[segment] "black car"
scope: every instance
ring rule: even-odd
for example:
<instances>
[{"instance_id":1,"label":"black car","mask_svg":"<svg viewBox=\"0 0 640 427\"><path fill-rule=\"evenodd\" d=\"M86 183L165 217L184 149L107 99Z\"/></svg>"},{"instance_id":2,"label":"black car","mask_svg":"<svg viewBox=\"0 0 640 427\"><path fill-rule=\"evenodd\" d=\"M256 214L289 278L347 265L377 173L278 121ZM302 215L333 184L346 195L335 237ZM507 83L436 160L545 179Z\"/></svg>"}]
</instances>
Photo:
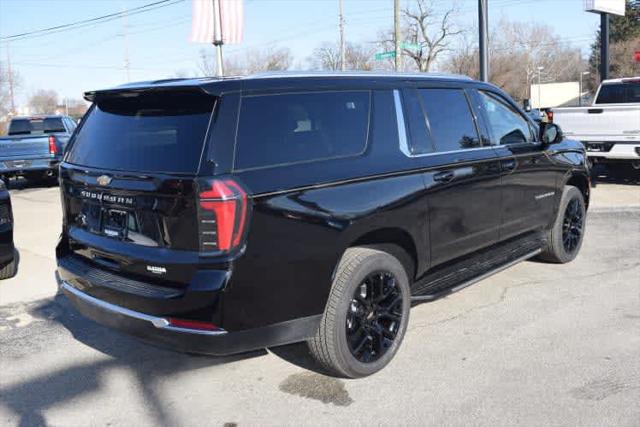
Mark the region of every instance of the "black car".
<instances>
[{"instance_id":1,"label":"black car","mask_svg":"<svg viewBox=\"0 0 640 427\"><path fill-rule=\"evenodd\" d=\"M572 261L581 247L590 188L583 145L563 138L556 125L544 125L541 132L507 95L492 85L450 75L362 74L260 75L242 78L153 81L85 93L92 106L73 138L60 169L64 222L57 253L61 289L83 314L103 324L178 350L223 355L307 340L314 357L336 376L359 377L375 373L388 363L398 349L406 330L411 302L434 300L531 256L561 263Z\"/></svg>"},{"instance_id":2,"label":"black car","mask_svg":"<svg viewBox=\"0 0 640 427\"><path fill-rule=\"evenodd\" d=\"M13 240L13 215L10 195L4 181L0 180L0 280L14 277L17 272L17 266L18 262Z\"/></svg>"}]
</instances>

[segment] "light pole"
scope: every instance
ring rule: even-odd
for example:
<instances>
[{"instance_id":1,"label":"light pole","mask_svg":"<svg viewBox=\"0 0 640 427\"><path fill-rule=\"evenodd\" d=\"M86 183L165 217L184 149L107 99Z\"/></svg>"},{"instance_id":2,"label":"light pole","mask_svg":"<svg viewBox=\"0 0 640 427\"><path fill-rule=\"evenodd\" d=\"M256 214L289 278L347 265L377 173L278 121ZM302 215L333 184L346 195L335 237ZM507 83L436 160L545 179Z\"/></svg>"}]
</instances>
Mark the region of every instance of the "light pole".
<instances>
[{"instance_id":1,"label":"light pole","mask_svg":"<svg viewBox=\"0 0 640 427\"><path fill-rule=\"evenodd\" d=\"M538 75L538 109L541 109L541 104L542 106L541 99L541 72L544 68L543 66L539 66L537 67Z\"/></svg>"},{"instance_id":2,"label":"light pole","mask_svg":"<svg viewBox=\"0 0 640 427\"><path fill-rule=\"evenodd\" d=\"M583 81L583 77L584 75L588 75L591 73L587 71L586 72L582 72L580 73L579 84L579 99L578 97L579 102L579 106L582 106Z\"/></svg>"}]
</instances>

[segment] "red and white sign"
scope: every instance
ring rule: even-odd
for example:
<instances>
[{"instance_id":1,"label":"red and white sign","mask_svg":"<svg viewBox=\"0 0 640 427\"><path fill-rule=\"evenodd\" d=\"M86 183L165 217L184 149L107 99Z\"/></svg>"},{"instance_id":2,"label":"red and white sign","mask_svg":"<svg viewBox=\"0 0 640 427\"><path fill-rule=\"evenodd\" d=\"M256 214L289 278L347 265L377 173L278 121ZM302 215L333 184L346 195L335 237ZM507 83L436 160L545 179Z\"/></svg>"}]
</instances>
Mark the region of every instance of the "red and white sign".
<instances>
[{"instance_id":1,"label":"red and white sign","mask_svg":"<svg viewBox=\"0 0 640 427\"><path fill-rule=\"evenodd\" d=\"M244 17L243 10L243 0L192 0L192 21L191 42L208 43L238 44L242 42Z\"/></svg>"}]
</instances>

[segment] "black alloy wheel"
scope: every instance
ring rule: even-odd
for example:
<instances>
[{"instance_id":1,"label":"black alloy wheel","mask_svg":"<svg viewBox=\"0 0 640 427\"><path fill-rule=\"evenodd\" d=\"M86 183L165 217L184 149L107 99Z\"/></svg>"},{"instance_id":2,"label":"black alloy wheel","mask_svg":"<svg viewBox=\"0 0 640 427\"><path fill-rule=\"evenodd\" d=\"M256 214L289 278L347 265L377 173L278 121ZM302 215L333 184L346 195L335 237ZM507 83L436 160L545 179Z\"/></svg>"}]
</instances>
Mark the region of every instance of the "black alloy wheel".
<instances>
[{"instance_id":1,"label":"black alloy wheel","mask_svg":"<svg viewBox=\"0 0 640 427\"><path fill-rule=\"evenodd\" d=\"M363 363L375 362L383 356L392 345L398 333L402 320L403 294L393 274L387 271L377 271L368 275L355 290L354 294L350 302L346 318L346 328L348 345L352 355L359 361Z\"/></svg>"},{"instance_id":2,"label":"black alloy wheel","mask_svg":"<svg viewBox=\"0 0 640 427\"><path fill-rule=\"evenodd\" d=\"M570 201L565 210L562 229L562 237L564 249L567 253L571 253L575 251L581 239L583 231L584 219L583 210L581 209L579 200L575 198Z\"/></svg>"}]
</instances>

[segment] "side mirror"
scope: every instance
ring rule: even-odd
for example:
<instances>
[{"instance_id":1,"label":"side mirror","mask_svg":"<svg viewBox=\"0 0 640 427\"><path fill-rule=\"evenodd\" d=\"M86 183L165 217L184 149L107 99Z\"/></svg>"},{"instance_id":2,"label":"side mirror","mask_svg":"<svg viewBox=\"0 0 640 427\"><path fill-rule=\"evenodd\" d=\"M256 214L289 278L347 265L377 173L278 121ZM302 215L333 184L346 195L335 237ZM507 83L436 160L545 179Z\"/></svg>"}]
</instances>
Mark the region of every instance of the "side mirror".
<instances>
[{"instance_id":1,"label":"side mirror","mask_svg":"<svg viewBox=\"0 0 640 427\"><path fill-rule=\"evenodd\" d=\"M523 102L523 107L524 111L528 113L529 112L532 110L531 104L529 99L524 99Z\"/></svg>"},{"instance_id":2,"label":"side mirror","mask_svg":"<svg viewBox=\"0 0 640 427\"><path fill-rule=\"evenodd\" d=\"M544 146L548 146L555 143L559 142L562 138L562 132L560 128L557 124L551 123L544 123L541 127L541 133L540 138Z\"/></svg>"}]
</instances>

